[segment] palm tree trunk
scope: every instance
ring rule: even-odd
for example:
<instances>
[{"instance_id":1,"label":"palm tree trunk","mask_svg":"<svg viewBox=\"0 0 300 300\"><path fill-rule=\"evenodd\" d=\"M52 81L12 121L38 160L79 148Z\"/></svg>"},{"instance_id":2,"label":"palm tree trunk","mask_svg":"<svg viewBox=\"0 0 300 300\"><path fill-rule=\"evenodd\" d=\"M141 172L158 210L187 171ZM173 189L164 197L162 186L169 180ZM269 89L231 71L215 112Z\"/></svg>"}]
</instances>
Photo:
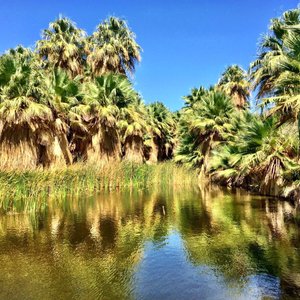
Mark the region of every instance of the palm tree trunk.
<instances>
[{"instance_id":1,"label":"palm tree trunk","mask_svg":"<svg viewBox=\"0 0 300 300\"><path fill-rule=\"evenodd\" d=\"M277 157L273 157L265 169L260 185L260 193L264 194L265 195L278 196L280 193L281 188L283 183L283 181L281 173L282 165L280 159Z\"/></svg>"},{"instance_id":2,"label":"palm tree trunk","mask_svg":"<svg viewBox=\"0 0 300 300\"><path fill-rule=\"evenodd\" d=\"M7 169L31 169L36 168L39 162L38 146L36 137L33 131L27 126L15 126L3 128L1 133L0 144L0 167Z\"/></svg>"},{"instance_id":3,"label":"palm tree trunk","mask_svg":"<svg viewBox=\"0 0 300 300\"><path fill-rule=\"evenodd\" d=\"M73 158L70 150L69 145L66 134L61 134L58 136L60 147L64 156L66 164L69 165L73 163Z\"/></svg>"},{"instance_id":4,"label":"palm tree trunk","mask_svg":"<svg viewBox=\"0 0 300 300\"><path fill-rule=\"evenodd\" d=\"M108 162L111 161L120 161L121 159L121 143L120 138L118 132L115 127L107 127L102 126L100 129L100 159Z\"/></svg>"},{"instance_id":5,"label":"palm tree trunk","mask_svg":"<svg viewBox=\"0 0 300 300\"><path fill-rule=\"evenodd\" d=\"M215 133L211 133L206 139L206 140L202 142L202 147L201 151L204 158L201 167L199 177L199 179L204 180L205 180L209 177L207 177L208 170L207 170L212 147L212 142L214 141L215 137Z\"/></svg>"},{"instance_id":6,"label":"palm tree trunk","mask_svg":"<svg viewBox=\"0 0 300 300\"><path fill-rule=\"evenodd\" d=\"M119 161L121 160L121 144L118 132L115 127L109 127L101 126L96 134L92 138L90 142L87 146L88 148L86 152L87 154L87 160L92 163Z\"/></svg>"},{"instance_id":7,"label":"palm tree trunk","mask_svg":"<svg viewBox=\"0 0 300 300\"><path fill-rule=\"evenodd\" d=\"M298 126L298 137L299 141L298 152L298 161L300 158L300 111L297 116Z\"/></svg>"},{"instance_id":8,"label":"palm tree trunk","mask_svg":"<svg viewBox=\"0 0 300 300\"><path fill-rule=\"evenodd\" d=\"M64 133L58 132L60 133L43 130L39 130L37 133L38 146L40 155L40 164L44 167L49 167L64 166L67 164L72 162L71 154L69 150L67 140L65 136L64 138Z\"/></svg>"},{"instance_id":9,"label":"palm tree trunk","mask_svg":"<svg viewBox=\"0 0 300 300\"><path fill-rule=\"evenodd\" d=\"M158 146L155 141L156 140L152 139L151 148L149 153L149 157L147 161L147 163L152 164L156 164L158 161L159 150Z\"/></svg>"},{"instance_id":10,"label":"palm tree trunk","mask_svg":"<svg viewBox=\"0 0 300 300\"><path fill-rule=\"evenodd\" d=\"M125 143L125 154L124 159L131 162L139 163L143 163L144 159L143 150L143 141L142 137L136 135L134 136L130 136L126 138Z\"/></svg>"}]
</instances>

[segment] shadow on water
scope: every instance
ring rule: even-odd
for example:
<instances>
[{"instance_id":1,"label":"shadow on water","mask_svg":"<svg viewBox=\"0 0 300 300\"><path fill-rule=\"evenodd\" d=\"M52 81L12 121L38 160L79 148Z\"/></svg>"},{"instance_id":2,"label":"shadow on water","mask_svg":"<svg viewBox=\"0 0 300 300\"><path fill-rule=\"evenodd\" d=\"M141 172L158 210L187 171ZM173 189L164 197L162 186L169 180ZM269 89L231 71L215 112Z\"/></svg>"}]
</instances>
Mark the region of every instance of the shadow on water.
<instances>
[{"instance_id":1,"label":"shadow on water","mask_svg":"<svg viewBox=\"0 0 300 300\"><path fill-rule=\"evenodd\" d=\"M131 190L119 192L103 193L88 198L82 197L58 199L50 199L42 205L23 203L18 207L6 208L0 216L0 299L136 299L279 299L292 299L300 297L300 211L290 203L247 194L242 191L231 192L214 187L184 190L169 187L162 190Z\"/></svg>"}]
</instances>

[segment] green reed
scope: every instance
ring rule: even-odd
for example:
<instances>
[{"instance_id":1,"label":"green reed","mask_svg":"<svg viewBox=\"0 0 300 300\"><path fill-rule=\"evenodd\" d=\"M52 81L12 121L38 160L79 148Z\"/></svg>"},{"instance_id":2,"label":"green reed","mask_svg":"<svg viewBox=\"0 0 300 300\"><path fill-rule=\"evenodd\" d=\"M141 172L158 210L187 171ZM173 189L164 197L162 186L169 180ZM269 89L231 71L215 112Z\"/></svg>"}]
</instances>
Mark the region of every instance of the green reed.
<instances>
[{"instance_id":1,"label":"green reed","mask_svg":"<svg viewBox=\"0 0 300 300\"><path fill-rule=\"evenodd\" d=\"M163 186L167 185L180 186L190 185L197 182L197 173L183 166L179 166L171 162L160 163L156 165L136 164L123 162L96 166L90 166L82 164L76 164L68 167L56 169L37 169L28 171L12 170L0 171L0 210L5 212L10 211L19 211L28 210L28 205L33 211L37 209L36 204L41 208L49 198L59 198L85 196L104 190L108 191L126 188L139 188L146 189L152 186Z\"/></svg>"}]
</instances>

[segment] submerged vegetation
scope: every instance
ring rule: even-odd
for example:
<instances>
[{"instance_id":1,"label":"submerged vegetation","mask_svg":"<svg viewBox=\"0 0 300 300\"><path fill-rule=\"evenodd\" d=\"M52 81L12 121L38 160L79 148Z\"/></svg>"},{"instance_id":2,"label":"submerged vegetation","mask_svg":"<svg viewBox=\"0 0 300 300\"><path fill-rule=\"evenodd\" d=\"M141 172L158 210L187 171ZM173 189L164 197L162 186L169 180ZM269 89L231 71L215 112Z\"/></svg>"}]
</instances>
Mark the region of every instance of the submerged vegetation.
<instances>
[{"instance_id":1,"label":"submerged vegetation","mask_svg":"<svg viewBox=\"0 0 300 300\"><path fill-rule=\"evenodd\" d=\"M136 41L135 36L124 20L112 17L100 23L91 35L78 28L74 22L64 17L57 18L44 32L33 50L19 46L6 52L0 58L0 181L2 196L14 186L20 186L20 195L34 195L49 192L54 185L57 191L95 189L133 185L146 186L157 181L175 181L191 167L193 177L196 171L202 180L207 179L226 185L251 189L263 194L298 197L300 181L299 151L300 125L300 9L284 12L283 17L272 19L268 34L262 38L257 60L252 63L247 72L237 65L229 66L222 74L217 84L208 88L194 88L189 95L184 97L185 106L176 113L169 111L161 101L146 105L141 96L135 89L131 80L137 63L141 60L141 48ZM256 110L250 108L251 92L257 97ZM167 160L173 160L178 166L172 163L149 166ZM167 171L172 168L172 177Z\"/></svg>"}]
</instances>

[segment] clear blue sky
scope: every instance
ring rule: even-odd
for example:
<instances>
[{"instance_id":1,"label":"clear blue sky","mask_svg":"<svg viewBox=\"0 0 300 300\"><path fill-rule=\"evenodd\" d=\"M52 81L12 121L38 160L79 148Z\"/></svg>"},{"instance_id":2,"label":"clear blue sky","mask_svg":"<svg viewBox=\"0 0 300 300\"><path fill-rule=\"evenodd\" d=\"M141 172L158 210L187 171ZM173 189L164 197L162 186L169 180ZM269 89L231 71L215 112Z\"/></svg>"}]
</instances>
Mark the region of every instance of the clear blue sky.
<instances>
[{"instance_id":1,"label":"clear blue sky","mask_svg":"<svg viewBox=\"0 0 300 300\"><path fill-rule=\"evenodd\" d=\"M278 16L285 10L296 7L299 2L295 0L167 0L87 0L83 1L75 0L51 0L46 1L30 0L0 0L0 52L17 45L32 46L39 37L42 29L47 27L48 23L62 14L72 19L80 27L90 33L95 29L96 25L108 16L113 15L127 19L132 30L136 33L138 42L143 47L142 62L138 68L134 79L136 87L142 94L147 103L157 100L163 101L167 106L173 110L180 108L183 103L181 97L187 94L192 87L201 85L208 86L216 82L220 74L226 66L235 63L247 68L250 61L255 58L258 40L262 33L266 32L270 18Z\"/></svg>"}]
</instances>

